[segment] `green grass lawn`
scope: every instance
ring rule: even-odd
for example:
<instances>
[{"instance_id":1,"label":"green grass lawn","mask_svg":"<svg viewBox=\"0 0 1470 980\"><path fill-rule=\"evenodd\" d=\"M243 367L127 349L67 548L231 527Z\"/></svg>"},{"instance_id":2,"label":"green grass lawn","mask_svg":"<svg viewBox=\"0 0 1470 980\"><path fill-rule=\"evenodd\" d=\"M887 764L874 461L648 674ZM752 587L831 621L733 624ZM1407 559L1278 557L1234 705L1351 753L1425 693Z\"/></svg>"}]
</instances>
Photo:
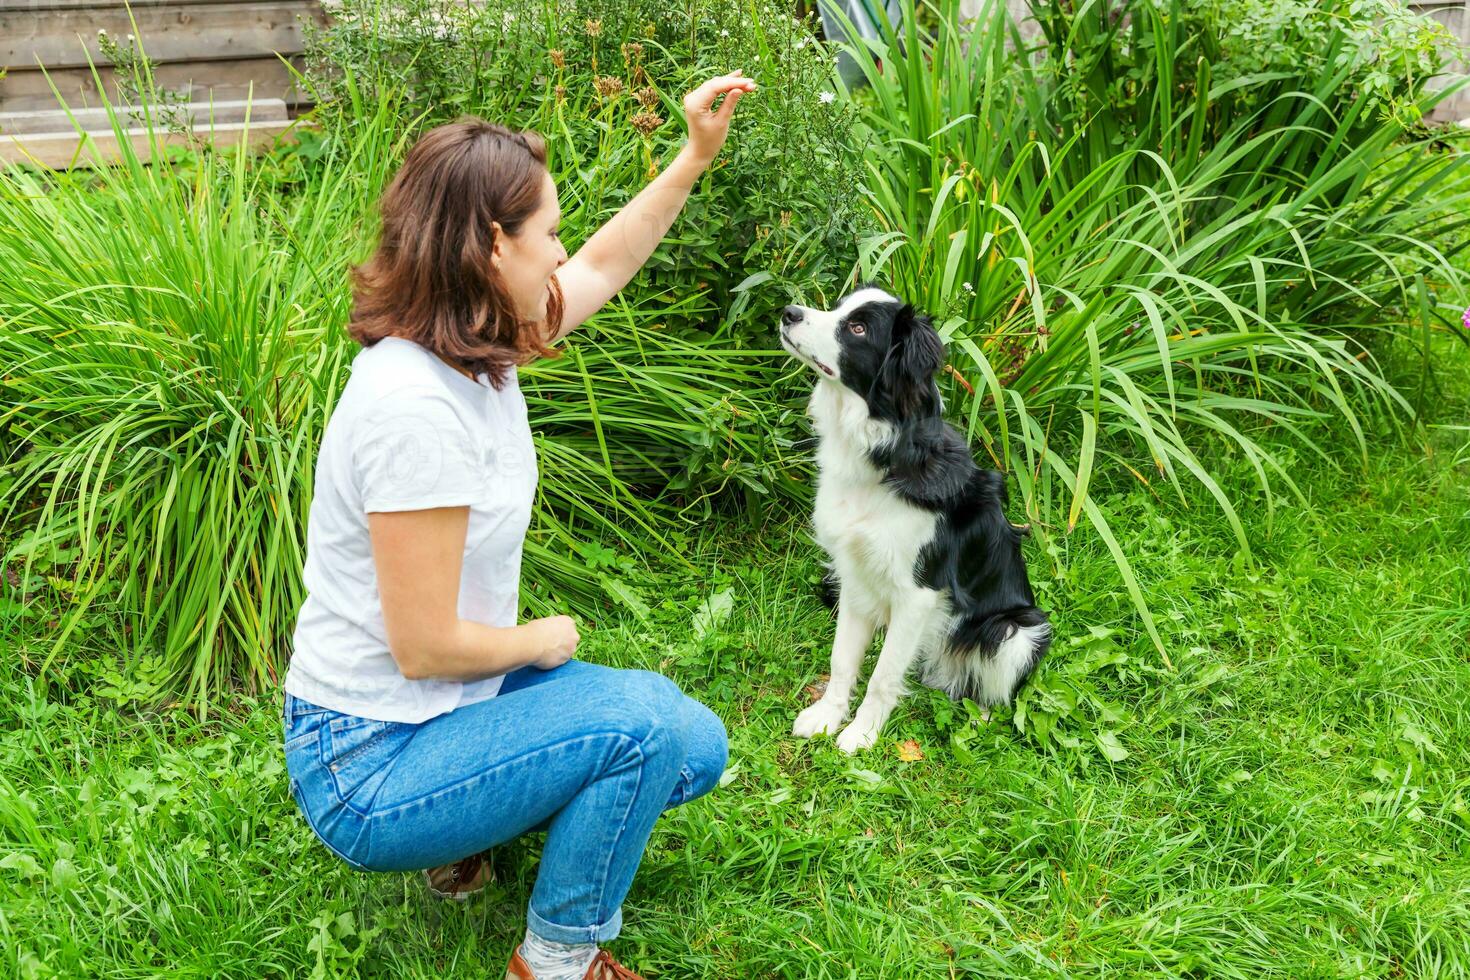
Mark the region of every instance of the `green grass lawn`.
<instances>
[{"instance_id":1,"label":"green grass lawn","mask_svg":"<svg viewBox=\"0 0 1470 980\"><path fill-rule=\"evenodd\" d=\"M1378 436L1365 469L1341 436L1341 469L1299 452L1292 470L1310 505L1277 508L1269 531L1262 502L1242 501L1257 564L1246 568L1218 511L1158 498L1134 481L1096 489L1157 613L1168 664L1139 631L1109 555L1087 532L1031 546L1032 575L1061 638L1024 697L1024 732L1006 710L987 725L922 689L901 705L878 748L855 759L789 736L790 722L824 672L833 623L815 597L816 551L797 523L748 533L716 528L689 549L695 571L669 566L651 620L611 619L585 628L584 658L663 670L717 710L731 731L732 763L723 788L661 821L627 905L627 927L613 950L652 977L912 977L989 976L1454 977L1470 975L1470 454L1468 432L1445 427L1401 441ZM239 697L208 723L137 708L136 686L97 650L70 657L51 687L32 678L43 646L12 632L0 684L0 961L21 976L496 976L519 933L536 862L534 840L504 849L501 882L464 906L431 902L414 875L353 873L317 843L291 803L279 751L279 697ZM1456 351L1459 396L1443 399L1439 419L1469 419L1470 356ZM1247 487L1246 460L1221 460L1219 470ZM906 762L898 746L911 739L924 757Z\"/></svg>"}]
</instances>

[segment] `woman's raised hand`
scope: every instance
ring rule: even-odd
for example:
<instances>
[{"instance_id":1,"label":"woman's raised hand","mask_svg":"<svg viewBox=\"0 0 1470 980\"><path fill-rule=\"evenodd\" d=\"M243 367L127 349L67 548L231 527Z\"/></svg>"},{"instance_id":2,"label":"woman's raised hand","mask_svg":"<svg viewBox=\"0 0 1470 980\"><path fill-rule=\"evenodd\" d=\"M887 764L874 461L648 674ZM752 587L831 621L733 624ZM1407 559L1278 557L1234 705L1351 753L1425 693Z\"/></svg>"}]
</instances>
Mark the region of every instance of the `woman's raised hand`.
<instances>
[{"instance_id":1,"label":"woman's raised hand","mask_svg":"<svg viewBox=\"0 0 1470 980\"><path fill-rule=\"evenodd\" d=\"M735 107L742 96L757 90L755 81L745 76L741 69L709 79L686 95L683 102L689 133L689 149L701 164L707 165L715 159L725 142ZM711 109L714 100L723 93L726 97L718 109Z\"/></svg>"}]
</instances>

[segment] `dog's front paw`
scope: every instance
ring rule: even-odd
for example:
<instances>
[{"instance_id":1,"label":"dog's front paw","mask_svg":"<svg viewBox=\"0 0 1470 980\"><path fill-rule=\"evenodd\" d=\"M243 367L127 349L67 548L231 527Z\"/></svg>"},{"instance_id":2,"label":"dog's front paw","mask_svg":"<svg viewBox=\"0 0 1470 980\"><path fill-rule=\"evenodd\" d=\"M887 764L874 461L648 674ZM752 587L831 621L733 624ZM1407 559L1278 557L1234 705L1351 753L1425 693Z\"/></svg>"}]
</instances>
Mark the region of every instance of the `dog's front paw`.
<instances>
[{"instance_id":1,"label":"dog's front paw","mask_svg":"<svg viewBox=\"0 0 1470 980\"><path fill-rule=\"evenodd\" d=\"M878 743L878 737L883 729L883 721L887 721L889 708L865 700L853 715L853 724L842 729L842 735L836 736L836 746L849 755L869 749Z\"/></svg>"},{"instance_id":2,"label":"dog's front paw","mask_svg":"<svg viewBox=\"0 0 1470 980\"><path fill-rule=\"evenodd\" d=\"M860 711L858 715L837 737L836 744L840 751L850 755L871 748L877 741L883 725L865 722Z\"/></svg>"},{"instance_id":3,"label":"dog's front paw","mask_svg":"<svg viewBox=\"0 0 1470 980\"><path fill-rule=\"evenodd\" d=\"M832 734L838 731L846 717L846 707L823 700L819 700L799 713L793 725L793 735L804 738L810 738L818 734Z\"/></svg>"}]
</instances>

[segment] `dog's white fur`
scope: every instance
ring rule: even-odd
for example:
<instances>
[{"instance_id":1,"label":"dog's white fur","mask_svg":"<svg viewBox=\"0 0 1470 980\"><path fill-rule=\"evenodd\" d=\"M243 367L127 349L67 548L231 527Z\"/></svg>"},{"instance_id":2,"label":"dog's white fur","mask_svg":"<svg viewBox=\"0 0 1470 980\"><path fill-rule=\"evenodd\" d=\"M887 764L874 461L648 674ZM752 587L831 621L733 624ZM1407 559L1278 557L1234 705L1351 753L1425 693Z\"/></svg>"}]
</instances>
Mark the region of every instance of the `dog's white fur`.
<instances>
[{"instance_id":1,"label":"dog's white fur","mask_svg":"<svg viewBox=\"0 0 1470 980\"><path fill-rule=\"evenodd\" d=\"M908 671L922 662L925 683L955 695L973 687L970 681L978 678L990 704L1006 701L1020 665L1031 662L1036 644L1050 634L1047 626L1021 628L1004 641L991 658L959 657L944 649L952 627L948 595L917 583L914 573L922 550L935 536L939 516L906 502L882 483L882 474L870 460L870 450L892 439L893 425L871 418L864 399L839 383L837 331L847 312L868 302L893 298L881 289L856 291L832 312L803 308L805 319L791 328L786 348L819 373L807 410L818 436L818 481L813 522L816 541L828 552L840 589L830 677L824 694L796 717L792 732L801 737L837 732L846 719L862 660L878 627L887 627L881 651L860 707L836 740L838 748L850 754L872 746L905 690Z\"/></svg>"}]
</instances>

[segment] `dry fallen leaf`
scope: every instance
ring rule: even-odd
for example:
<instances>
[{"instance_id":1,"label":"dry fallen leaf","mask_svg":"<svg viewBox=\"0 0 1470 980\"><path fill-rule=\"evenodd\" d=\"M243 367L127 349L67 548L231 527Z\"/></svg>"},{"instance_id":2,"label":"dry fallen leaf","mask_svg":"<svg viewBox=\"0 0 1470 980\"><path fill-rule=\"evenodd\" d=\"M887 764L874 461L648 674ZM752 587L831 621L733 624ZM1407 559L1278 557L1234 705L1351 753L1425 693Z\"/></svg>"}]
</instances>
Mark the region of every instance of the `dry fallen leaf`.
<instances>
[{"instance_id":1,"label":"dry fallen leaf","mask_svg":"<svg viewBox=\"0 0 1470 980\"><path fill-rule=\"evenodd\" d=\"M816 682L806 687L806 691L811 701L815 702L821 698L827 689L829 679L829 675L821 675Z\"/></svg>"},{"instance_id":2,"label":"dry fallen leaf","mask_svg":"<svg viewBox=\"0 0 1470 980\"><path fill-rule=\"evenodd\" d=\"M911 739L900 743L897 750L900 760L907 762L915 762L923 759L924 755L918 742Z\"/></svg>"}]
</instances>

